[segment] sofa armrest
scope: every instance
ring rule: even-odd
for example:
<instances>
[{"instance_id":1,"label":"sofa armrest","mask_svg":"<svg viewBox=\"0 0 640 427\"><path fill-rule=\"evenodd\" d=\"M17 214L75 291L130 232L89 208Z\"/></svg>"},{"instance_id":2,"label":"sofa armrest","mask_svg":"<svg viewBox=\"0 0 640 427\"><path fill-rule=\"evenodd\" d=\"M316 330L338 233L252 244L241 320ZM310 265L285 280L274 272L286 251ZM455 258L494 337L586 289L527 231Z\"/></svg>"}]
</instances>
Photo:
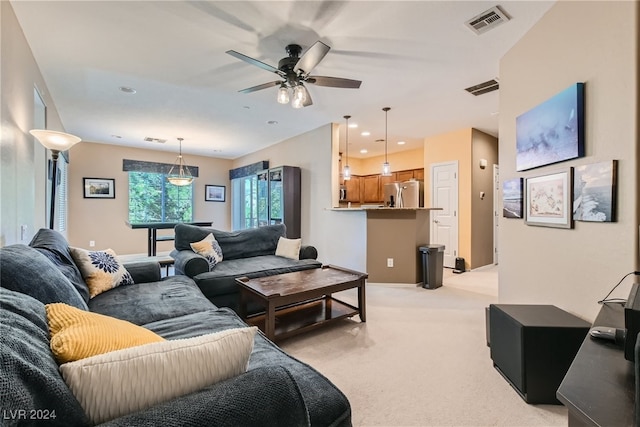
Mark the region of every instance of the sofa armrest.
<instances>
[{"instance_id":1,"label":"sofa armrest","mask_svg":"<svg viewBox=\"0 0 640 427\"><path fill-rule=\"evenodd\" d=\"M204 257L189 250L181 250L179 251L174 249L169 255L175 259L174 267L176 275L185 275L188 277L192 278L199 274L209 271L209 263Z\"/></svg>"},{"instance_id":2,"label":"sofa armrest","mask_svg":"<svg viewBox=\"0 0 640 427\"><path fill-rule=\"evenodd\" d=\"M149 283L161 280L161 269L159 263L152 261L131 261L133 262L123 263L124 266L131 275L135 283Z\"/></svg>"},{"instance_id":3,"label":"sofa armrest","mask_svg":"<svg viewBox=\"0 0 640 427\"><path fill-rule=\"evenodd\" d=\"M257 368L192 394L175 399L129 415L117 418L101 425L107 427L127 426L152 427L163 425L191 425L224 427L249 426L274 426L309 426L310 422L307 408L297 384L288 370L280 366L270 366Z\"/></svg>"},{"instance_id":4,"label":"sofa armrest","mask_svg":"<svg viewBox=\"0 0 640 427\"><path fill-rule=\"evenodd\" d=\"M317 250L314 246L308 245L304 245L300 246L299 259L317 259L318 254Z\"/></svg>"}]
</instances>

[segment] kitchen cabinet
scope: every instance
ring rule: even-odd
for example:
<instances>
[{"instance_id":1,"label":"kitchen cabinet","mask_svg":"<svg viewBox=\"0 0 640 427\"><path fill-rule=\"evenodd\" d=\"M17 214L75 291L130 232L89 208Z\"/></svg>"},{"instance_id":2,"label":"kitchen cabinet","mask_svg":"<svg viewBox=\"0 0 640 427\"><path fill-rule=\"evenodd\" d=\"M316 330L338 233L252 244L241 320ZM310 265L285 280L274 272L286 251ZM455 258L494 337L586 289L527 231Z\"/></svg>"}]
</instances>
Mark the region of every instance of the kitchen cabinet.
<instances>
[{"instance_id":1,"label":"kitchen cabinet","mask_svg":"<svg viewBox=\"0 0 640 427\"><path fill-rule=\"evenodd\" d=\"M396 180L400 182L408 181L409 180L415 178L414 175L414 170L404 170L406 171L402 171L396 172L397 178Z\"/></svg>"},{"instance_id":2,"label":"kitchen cabinet","mask_svg":"<svg viewBox=\"0 0 640 427\"><path fill-rule=\"evenodd\" d=\"M413 178L417 180L423 180L424 182L424 169L416 169L413 171L414 175Z\"/></svg>"},{"instance_id":3,"label":"kitchen cabinet","mask_svg":"<svg viewBox=\"0 0 640 427\"><path fill-rule=\"evenodd\" d=\"M343 201L349 202L360 203L361 197L361 177L352 175L350 180L344 180L344 184L346 191L346 199Z\"/></svg>"},{"instance_id":4,"label":"kitchen cabinet","mask_svg":"<svg viewBox=\"0 0 640 427\"><path fill-rule=\"evenodd\" d=\"M380 175L368 175L362 177L362 203L377 203L381 202L380 189Z\"/></svg>"}]
</instances>

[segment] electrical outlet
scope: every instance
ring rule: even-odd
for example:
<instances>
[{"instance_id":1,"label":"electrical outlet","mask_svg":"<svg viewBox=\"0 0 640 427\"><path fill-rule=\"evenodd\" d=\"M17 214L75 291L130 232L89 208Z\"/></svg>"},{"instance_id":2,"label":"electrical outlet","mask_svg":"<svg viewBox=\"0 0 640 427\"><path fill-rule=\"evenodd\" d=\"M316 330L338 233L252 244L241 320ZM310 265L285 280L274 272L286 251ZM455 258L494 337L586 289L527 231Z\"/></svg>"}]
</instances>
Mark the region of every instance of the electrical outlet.
<instances>
[{"instance_id":1,"label":"electrical outlet","mask_svg":"<svg viewBox=\"0 0 640 427\"><path fill-rule=\"evenodd\" d=\"M89 246L91 247L95 247L95 241L91 240L89 242Z\"/></svg>"},{"instance_id":2,"label":"electrical outlet","mask_svg":"<svg viewBox=\"0 0 640 427\"><path fill-rule=\"evenodd\" d=\"M394 259L392 258L387 258L387 267L393 267L394 265Z\"/></svg>"}]
</instances>

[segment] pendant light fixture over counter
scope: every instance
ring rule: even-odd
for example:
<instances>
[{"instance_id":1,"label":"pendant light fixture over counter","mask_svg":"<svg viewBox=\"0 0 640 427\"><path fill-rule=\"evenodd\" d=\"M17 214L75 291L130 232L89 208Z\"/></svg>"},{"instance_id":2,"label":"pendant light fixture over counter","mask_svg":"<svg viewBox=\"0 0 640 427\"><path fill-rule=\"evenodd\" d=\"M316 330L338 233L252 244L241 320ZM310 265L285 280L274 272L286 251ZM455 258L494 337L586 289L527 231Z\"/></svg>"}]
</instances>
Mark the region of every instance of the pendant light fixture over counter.
<instances>
[{"instance_id":1,"label":"pendant light fixture over counter","mask_svg":"<svg viewBox=\"0 0 640 427\"><path fill-rule=\"evenodd\" d=\"M184 138L177 138L179 142L179 154L175 162L171 168L167 176L168 182L174 185L179 186L186 186L192 183L194 178L189 170L188 166L185 165L183 161L183 157L181 153L181 145ZM174 174L174 169L176 169L176 166L178 170Z\"/></svg>"},{"instance_id":2,"label":"pendant light fixture over counter","mask_svg":"<svg viewBox=\"0 0 640 427\"><path fill-rule=\"evenodd\" d=\"M385 113L385 160L383 164L382 172L381 176L391 176L391 172L390 165L387 158L387 147L388 143L387 136L387 120L388 112L390 109L390 107L385 107L382 109Z\"/></svg>"},{"instance_id":3,"label":"pendant light fixture over counter","mask_svg":"<svg viewBox=\"0 0 640 427\"><path fill-rule=\"evenodd\" d=\"M345 130L346 136L346 148L345 165L343 169L343 178L345 181L351 179L351 175L350 168L348 164L348 147L349 143L348 138L349 128L349 124L348 122L351 117L350 115L344 115L346 116L342 116L346 119L346 126Z\"/></svg>"}]
</instances>

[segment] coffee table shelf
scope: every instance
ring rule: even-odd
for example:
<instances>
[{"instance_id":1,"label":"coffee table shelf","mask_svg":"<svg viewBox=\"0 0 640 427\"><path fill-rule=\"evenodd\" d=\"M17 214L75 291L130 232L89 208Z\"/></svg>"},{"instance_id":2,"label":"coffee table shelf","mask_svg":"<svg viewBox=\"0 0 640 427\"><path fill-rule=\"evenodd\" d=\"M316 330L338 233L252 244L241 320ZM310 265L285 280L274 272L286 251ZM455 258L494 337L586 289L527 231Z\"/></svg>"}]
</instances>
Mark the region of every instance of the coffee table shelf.
<instances>
[{"instance_id":1,"label":"coffee table shelf","mask_svg":"<svg viewBox=\"0 0 640 427\"><path fill-rule=\"evenodd\" d=\"M277 310L275 316L275 334L278 339L283 339L297 334L315 329L328 323L358 315L359 311L356 307L334 298L330 297L313 300ZM261 330L265 330L265 325L266 313L262 313L246 318L247 323L253 326L258 326Z\"/></svg>"}]
</instances>

